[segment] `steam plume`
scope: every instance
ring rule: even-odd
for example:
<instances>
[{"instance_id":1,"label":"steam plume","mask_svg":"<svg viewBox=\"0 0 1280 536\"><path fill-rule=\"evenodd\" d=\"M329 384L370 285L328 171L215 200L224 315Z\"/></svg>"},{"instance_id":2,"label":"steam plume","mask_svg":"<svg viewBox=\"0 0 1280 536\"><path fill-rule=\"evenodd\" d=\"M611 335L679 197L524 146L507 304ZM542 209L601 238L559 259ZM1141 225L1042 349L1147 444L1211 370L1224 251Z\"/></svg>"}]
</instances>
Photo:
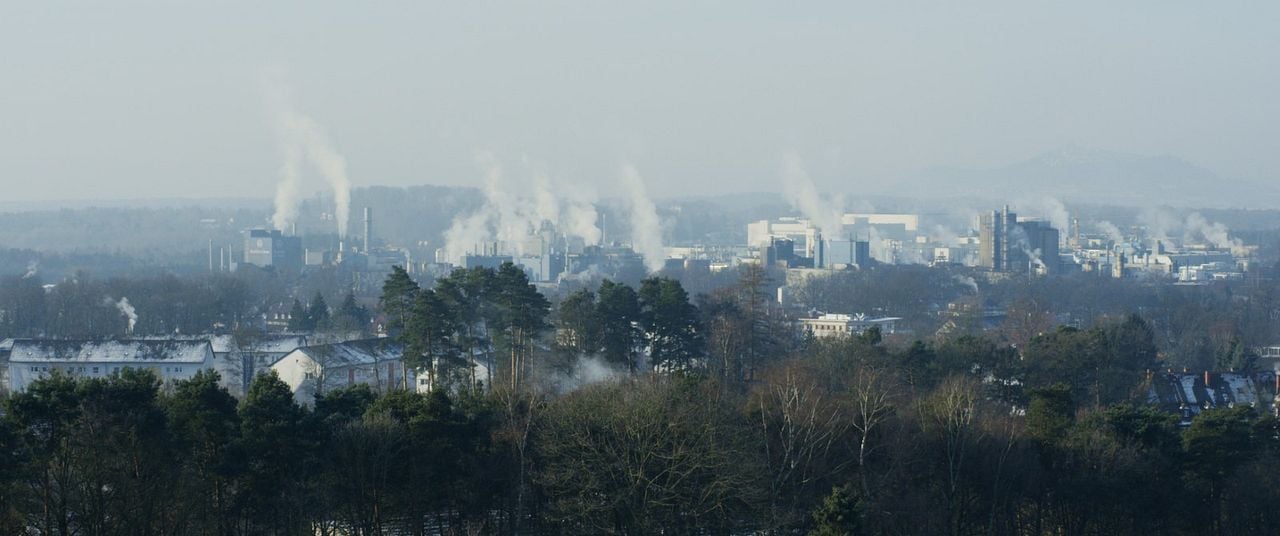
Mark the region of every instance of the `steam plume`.
<instances>
[{"instance_id":1,"label":"steam plume","mask_svg":"<svg viewBox=\"0 0 1280 536\"><path fill-rule=\"evenodd\" d=\"M800 158L796 153L792 152L785 156L782 175L786 197L793 207L798 210L829 238L839 238L843 233L841 205L833 205L824 200L806 171Z\"/></svg>"},{"instance_id":2,"label":"steam plume","mask_svg":"<svg viewBox=\"0 0 1280 536\"><path fill-rule=\"evenodd\" d=\"M971 290L975 294L979 294L979 288L975 279L970 276L957 274L953 276L953 280Z\"/></svg>"},{"instance_id":3,"label":"steam plume","mask_svg":"<svg viewBox=\"0 0 1280 536\"><path fill-rule=\"evenodd\" d=\"M1119 246L1125 244L1126 240L1121 230L1114 224L1108 221L1101 221L1096 224L1096 227L1107 236L1114 246Z\"/></svg>"},{"instance_id":4,"label":"steam plume","mask_svg":"<svg viewBox=\"0 0 1280 536\"><path fill-rule=\"evenodd\" d=\"M598 216L589 194L580 188L574 188L559 184L543 170L533 170L533 182L509 179L500 161L491 153L481 152L476 155L476 163L484 178L484 204L474 213L457 216L445 234L445 253L449 260L455 262L479 244L498 241L517 254L538 253L521 251L525 237L540 229L544 222L552 222L565 236L576 236L591 244L599 242L601 233L596 224ZM562 191L575 192L569 196L557 195Z\"/></svg>"},{"instance_id":5,"label":"steam plume","mask_svg":"<svg viewBox=\"0 0 1280 536\"><path fill-rule=\"evenodd\" d=\"M345 158L337 152L324 128L311 117L294 109L288 91L278 86L270 86L269 96L275 113L276 129L284 160L281 169L281 181L277 188L275 200L275 212L272 219L274 227L283 231L296 221L300 201L301 185L300 167L304 158L328 183L333 191L335 216L340 237L346 237L350 210L350 182L347 176Z\"/></svg>"},{"instance_id":6,"label":"steam plume","mask_svg":"<svg viewBox=\"0 0 1280 536\"><path fill-rule=\"evenodd\" d=\"M28 279L33 277L37 275L39 271L39 263L37 259L29 261L25 272L21 279Z\"/></svg>"},{"instance_id":7,"label":"steam plume","mask_svg":"<svg viewBox=\"0 0 1280 536\"><path fill-rule=\"evenodd\" d=\"M127 329L126 333L132 334L138 319L138 316L134 307L129 302L127 297L122 297L119 301L115 301L109 296L105 296L103 302L104 305L113 306L127 319Z\"/></svg>"},{"instance_id":8,"label":"steam plume","mask_svg":"<svg viewBox=\"0 0 1280 536\"><path fill-rule=\"evenodd\" d=\"M630 223L633 248L644 257L645 265L649 272L659 271L664 266L665 258L662 241L661 223L654 204L648 195L644 180L635 167L628 164L624 166L622 183L630 208Z\"/></svg>"},{"instance_id":9,"label":"steam plume","mask_svg":"<svg viewBox=\"0 0 1280 536\"><path fill-rule=\"evenodd\" d=\"M1065 234L1070 228L1070 218L1069 213L1064 204L1056 198L1046 197L1019 200L1016 205L1022 208L1038 214L1054 228Z\"/></svg>"},{"instance_id":10,"label":"steam plume","mask_svg":"<svg viewBox=\"0 0 1280 536\"><path fill-rule=\"evenodd\" d=\"M1184 241L1190 241L1198 237L1202 238L1217 248L1230 251L1234 254L1240 256L1247 254L1242 241L1238 239L1234 239L1229 236L1229 229L1223 224L1219 222L1210 222L1198 212L1189 215L1185 222Z\"/></svg>"}]
</instances>

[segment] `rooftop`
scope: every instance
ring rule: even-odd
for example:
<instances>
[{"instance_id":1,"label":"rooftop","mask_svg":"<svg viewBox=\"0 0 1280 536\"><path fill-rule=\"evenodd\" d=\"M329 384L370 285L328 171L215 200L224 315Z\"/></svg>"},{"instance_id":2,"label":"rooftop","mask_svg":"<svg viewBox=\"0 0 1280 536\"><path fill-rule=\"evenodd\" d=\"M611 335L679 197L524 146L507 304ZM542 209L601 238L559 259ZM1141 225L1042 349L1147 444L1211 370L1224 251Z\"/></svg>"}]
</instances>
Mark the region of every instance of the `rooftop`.
<instances>
[{"instance_id":1,"label":"rooftop","mask_svg":"<svg viewBox=\"0 0 1280 536\"><path fill-rule=\"evenodd\" d=\"M385 361L401 359L404 349L399 345L385 338L374 338L331 344L326 344L302 347L297 349L321 365L327 367L337 367L373 364Z\"/></svg>"},{"instance_id":2,"label":"rooftop","mask_svg":"<svg viewBox=\"0 0 1280 536\"><path fill-rule=\"evenodd\" d=\"M137 339L92 341L84 340L62 340L16 339L9 357L12 363L31 362L111 362L130 363L152 361L160 361L174 363L203 363L212 352L209 340L153 340Z\"/></svg>"}]
</instances>

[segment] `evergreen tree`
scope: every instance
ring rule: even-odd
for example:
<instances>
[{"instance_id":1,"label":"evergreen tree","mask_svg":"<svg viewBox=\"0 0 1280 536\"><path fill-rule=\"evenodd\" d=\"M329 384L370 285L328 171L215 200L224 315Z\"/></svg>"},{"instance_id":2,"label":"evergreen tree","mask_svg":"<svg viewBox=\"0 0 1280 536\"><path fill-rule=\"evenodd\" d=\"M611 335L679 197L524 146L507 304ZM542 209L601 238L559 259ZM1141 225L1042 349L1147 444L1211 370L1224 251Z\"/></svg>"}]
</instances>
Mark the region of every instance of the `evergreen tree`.
<instances>
[{"instance_id":1,"label":"evergreen tree","mask_svg":"<svg viewBox=\"0 0 1280 536\"><path fill-rule=\"evenodd\" d=\"M380 306L386 319L386 332L393 337L397 335L407 321L414 303L414 299L420 288L403 267L397 265L392 267L392 272L387 278L384 283L380 300Z\"/></svg>"},{"instance_id":2,"label":"evergreen tree","mask_svg":"<svg viewBox=\"0 0 1280 536\"><path fill-rule=\"evenodd\" d=\"M642 316L649 348L651 366L671 370L685 369L695 365L697 360L703 356L704 341L696 307L689 303L688 295L677 280L662 277L644 279L639 293Z\"/></svg>"},{"instance_id":3,"label":"evergreen tree","mask_svg":"<svg viewBox=\"0 0 1280 536\"><path fill-rule=\"evenodd\" d=\"M289 313L288 329L292 332L304 332L309 331L314 327L310 324L308 313L306 309L299 300L295 299Z\"/></svg>"},{"instance_id":4,"label":"evergreen tree","mask_svg":"<svg viewBox=\"0 0 1280 536\"><path fill-rule=\"evenodd\" d=\"M605 279L601 284L598 292L597 309L602 353L606 361L623 366L633 373L637 370L636 350L643 335L641 309L638 295L632 287Z\"/></svg>"},{"instance_id":5,"label":"evergreen tree","mask_svg":"<svg viewBox=\"0 0 1280 536\"><path fill-rule=\"evenodd\" d=\"M322 294L318 291L313 297L308 307L306 316L308 325L311 330L323 330L328 329L329 325L330 313L329 308Z\"/></svg>"}]
</instances>

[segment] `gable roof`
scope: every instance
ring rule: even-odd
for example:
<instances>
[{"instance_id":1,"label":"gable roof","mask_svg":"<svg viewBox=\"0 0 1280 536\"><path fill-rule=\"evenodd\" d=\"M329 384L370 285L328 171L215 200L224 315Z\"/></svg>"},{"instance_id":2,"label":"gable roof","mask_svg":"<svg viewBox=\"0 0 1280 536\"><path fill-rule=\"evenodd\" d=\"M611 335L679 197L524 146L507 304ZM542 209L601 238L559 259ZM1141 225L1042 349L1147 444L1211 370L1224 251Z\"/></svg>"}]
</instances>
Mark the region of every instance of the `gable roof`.
<instances>
[{"instance_id":1,"label":"gable roof","mask_svg":"<svg viewBox=\"0 0 1280 536\"><path fill-rule=\"evenodd\" d=\"M1201 412L1208 409L1241 405L1260 406L1270 402L1275 392L1271 385L1275 383L1275 372L1260 372L1251 375L1237 372L1175 373L1153 374L1147 400L1169 412L1182 414L1185 423Z\"/></svg>"},{"instance_id":2,"label":"gable roof","mask_svg":"<svg viewBox=\"0 0 1280 536\"><path fill-rule=\"evenodd\" d=\"M326 367L337 367L373 364L386 361L399 360L403 354L402 346L386 338L373 338L330 344L316 345L303 347L296 350L307 356L320 365Z\"/></svg>"},{"instance_id":3,"label":"gable roof","mask_svg":"<svg viewBox=\"0 0 1280 536\"><path fill-rule=\"evenodd\" d=\"M204 363L212 353L210 343L206 340L149 340L143 339L94 341L72 340L16 339L10 354L10 362L109 362L130 363L150 361L172 363Z\"/></svg>"},{"instance_id":4,"label":"gable roof","mask_svg":"<svg viewBox=\"0 0 1280 536\"><path fill-rule=\"evenodd\" d=\"M243 350L260 353L288 353L308 344L308 337L302 335L270 334L262 337ZM240 350L233 335L216 335L209 338L214 352L219 354L236 352Z\"/></svg>"}]
</instances>

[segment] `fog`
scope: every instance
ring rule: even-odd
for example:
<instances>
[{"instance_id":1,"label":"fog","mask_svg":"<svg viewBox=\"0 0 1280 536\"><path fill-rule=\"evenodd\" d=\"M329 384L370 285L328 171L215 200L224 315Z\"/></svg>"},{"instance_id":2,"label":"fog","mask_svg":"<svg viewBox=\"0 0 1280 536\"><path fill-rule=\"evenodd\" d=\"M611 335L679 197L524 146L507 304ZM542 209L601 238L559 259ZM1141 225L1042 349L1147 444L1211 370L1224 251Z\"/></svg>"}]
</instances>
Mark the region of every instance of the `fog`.
<instances>
[{"instance_id":1,"label":"fog","mask_svg":"<svg viewBox=\"0 0 1280 536\"><path fill-rule=\"evenodd\" d=\"M0 23L0 201L160 198L271 198L281 174L281 144L265 81L275 80L292 88L292 107L323 127L334 150L341 152L352 186L432 184L483 186L486 174L474 164L477 152L532 159L561 181L597 184L604 196L616 191L626 165L642 170L649 196L662 197L786 189L778 171L793 154L822 192L912 194L949 181L963 188L983 188L981 173L961 182L935 170L999 170L1070 145L1129 155L1168 156L1214 176L1260 186L1278 176L1280 34L1273 30L1280 6L1266 1L1210 5L1202 2L940 3L818 2L799 6L769 2L646 2L629 5L589 2L387 2L370 5L340 2L63 2L7 3ZM329 189L322 176L305 178L303 194ZM1227 204L1258 197L1241 189ZM1194 198L1212 202L1217 192L1197 192Z\"/></svg>"}]
</instances>

